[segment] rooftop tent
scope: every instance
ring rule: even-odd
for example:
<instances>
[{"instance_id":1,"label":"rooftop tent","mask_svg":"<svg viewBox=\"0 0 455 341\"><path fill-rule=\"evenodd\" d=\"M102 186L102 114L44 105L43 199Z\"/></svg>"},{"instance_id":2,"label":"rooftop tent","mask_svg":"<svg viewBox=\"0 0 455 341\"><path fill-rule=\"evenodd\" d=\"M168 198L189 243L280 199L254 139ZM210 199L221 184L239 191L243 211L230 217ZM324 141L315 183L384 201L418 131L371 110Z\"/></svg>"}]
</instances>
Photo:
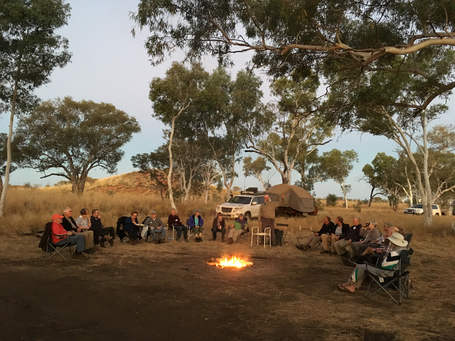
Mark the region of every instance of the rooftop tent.
<instances>
[{"instance_id":1,"label":"rooftop tent","mask_svg":"<svg viewBox=\"0 0 455 341\"><path fill-rule=\"evenodd\" d=\"M304 189L300 187L293 185L281 184L269 188L266 193L270 195L272 201L281 201L280 207L288 207L299 212L304 213L311 213L315 211L314 200L310 193Z\"/></svg>"}]
</instances>

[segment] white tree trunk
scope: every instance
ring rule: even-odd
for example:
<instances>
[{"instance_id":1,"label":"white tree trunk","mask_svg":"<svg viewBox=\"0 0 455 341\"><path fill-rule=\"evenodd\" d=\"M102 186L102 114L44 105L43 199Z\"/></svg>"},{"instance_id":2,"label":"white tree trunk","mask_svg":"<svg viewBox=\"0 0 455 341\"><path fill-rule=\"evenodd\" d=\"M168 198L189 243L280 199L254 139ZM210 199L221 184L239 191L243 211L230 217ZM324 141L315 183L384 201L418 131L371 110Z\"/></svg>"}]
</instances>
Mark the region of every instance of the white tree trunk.
<instances>
[{"instance_id":1,"label":"white tree trunk","mask_svg":"<svg viewBox=\"0 0 455 341\"><path fill-rule=\"evenodd\" d=\"M183 107L182 107L176 115L172 118L171 125L171 129L169 139L168 151L169 157L169 167L167 179L168 188L168 192L171 206L172 209L176 209L176 206L174 201L172 184L173 168L173 159L172 148L173 140L175 129L175 122L179 116L183 113L183 111L187 109L189 105L189 103L188 103Z\"/></svg>"},{"instance_id":2,"label":"white tree trunk","mask_svg":"<svg viewBox=\"0 0 455 341\"><path fill-rule=\"evenodd\" d=\"M348 193L346 185L342 183L343 184L340 184L342 191L344 199L345 204L345 208L349 208L347 197L347 193Z\"/></svg>"},{"instance_id":3,"label":"white tree trunk","mask_svg":"<svg viewBox=\"0 0 455 341\"><path fill-rule=\"evenodd\" d=\"M3 217L5 213L6 200L9 183L10 174L12 158L12 153L11 146L13 135L13 130L14 118L16 109L17 91L17 81L14 88L11 104L11 108L9 124L9 128L7 140L7 156L5 174L4 181L1 193L0 200L0 217Z\"/></svg>"},{"instance_id":4,"label":"white tree trunk","mask_svg":"<svg viewBox=\"0 0 455 341\"><path fill-rule=\"evenodd\" d=\"M433 200L432 195L432 191L430 181L430 177L428 169L428 158L429 154L428 147L427 124L427 118L425 113L422 115L421 122L423 130L423 172L425 192L422 197L425 197L423 204L424 212L424 224L427 228L432 225L432 202Z\"/></svg>"}]
</instances>

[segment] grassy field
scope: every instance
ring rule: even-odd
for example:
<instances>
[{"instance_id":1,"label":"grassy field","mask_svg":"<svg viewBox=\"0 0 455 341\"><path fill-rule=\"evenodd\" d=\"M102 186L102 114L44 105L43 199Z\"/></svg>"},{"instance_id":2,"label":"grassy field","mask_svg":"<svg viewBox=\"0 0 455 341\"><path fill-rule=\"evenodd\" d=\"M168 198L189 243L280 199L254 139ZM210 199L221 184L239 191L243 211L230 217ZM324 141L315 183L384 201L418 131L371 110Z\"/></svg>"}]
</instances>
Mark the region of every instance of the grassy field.
<instances>
[{"instance_id":1,"label":"grassy field","mask_svg":"<svg viewBox=\"0 0 455 341\"><path fill-rule=\"evenodd\" d=\"M82 198L65 192L48 189L15 189L10 192L7 216L1 220L0 257L0 327L4 340L134 340L296 340L404 340L447 341L455 339L455 270L453 266L455 234L452 229L453 217L435 217L433 228L424 230L422 217L410 216L394 212L385 205L376 205L372 208L346 209L339 207L324 208L317 216L301 218L278 218L289 225L286 244L282 247L267 248L257 247L249 248L249 236L244 236L238 244L229 245L225 243L208 241L210 232L206 227L204 243L170 241L161 245L142 243L135 245L117 243L113 248L99 249L85 260L44 259L37 245L39 240L28 232L39 230L52 214L70 205L76 213L82 207L101 209L105 224L113 224L117 217L136 209L142 218L153 208L165 217L168 213L168 204L157 197L146 193L120 193L113 195L88 191ZM344 266L338 257L320 254L318 249L303 253L294 247L296 237L305 237L320 227L323 215L334 217L341 214L348 223L357 216L363 221L390 222L415 235L411 245L415 249L410 270L413 286L410 299L401 306L394 305L384 296L379 294L367 295L363 289L355 295L338 292L335 284L346 280L353 268ZM212 257L236 254L254 261L253 267L240 271L222 270L206 265ZM193 200L189 206L179 206L180 216L186 216L197 206L209 223L214 215L215 202L207 206Z\"/></svg>"}]
</instances>

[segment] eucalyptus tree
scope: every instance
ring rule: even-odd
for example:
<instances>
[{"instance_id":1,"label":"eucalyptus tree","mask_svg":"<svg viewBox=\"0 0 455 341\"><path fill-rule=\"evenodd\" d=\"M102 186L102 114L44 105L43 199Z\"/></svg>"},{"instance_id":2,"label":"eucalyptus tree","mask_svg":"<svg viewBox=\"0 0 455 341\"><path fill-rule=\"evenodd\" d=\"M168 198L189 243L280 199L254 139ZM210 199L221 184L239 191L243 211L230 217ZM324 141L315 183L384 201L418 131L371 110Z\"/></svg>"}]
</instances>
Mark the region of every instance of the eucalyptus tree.
<instances>
[{"instance_id":1,"label":"eucalyptus tree","mask_svg":"<svg viewBox=\"0 0 455 341\"><path fill-rule=\"evenodd\" d=\"M168 135L168 148L169 164L167 180L168 186L168 191L171 207L175 209L176 207L174 200L172 181L173 177L174 160L173 153L174 135L178 132L180 137L184 137L191 136L195 134L194 124L198 123L194 116L197 106L198 101L205 83L208 77L208 73L202 68L200 64L192 64L190 68L186 68L183 64L173 63L171 67L166 73L165 78L155 78L151 83L149 97L153 104L154 116L169 126Z\"/></svg>"},{"instance_id":2,"label":"eucalyptus tree","mask_svg":"<svg viewBox=\"0 0 455 341\"><path fill-rule=\"evenodd\" d=\"M87 177L92 170L99 167L113 174L124 153L120 148L130 140L133 134L140 131L139 125L135 118L131 117L111 104L88 101L77 102L66 96L63 100L47 101L42 103L33 111L19 122L16 136L21 142L20 149L23 159L19 165L34 169L44 174L41 178L46 178L52 176L62 177L70 181L72 185L72 193L83 194Z\"/></svg>"},{"instance_id":3,"label":"eucalyptus tree","mask_svg":"<svg viewBox=\"0 0 455 341\"><path fill-rule=\"evenodd\" d=\"M432 211L431 207L433 199L429 162L430 150L428 138L429 126L431 121L441 116L448 109L445 104L455 85L455 51L447 48L436 48L432 47L408 56L386 60L371 67L366 67L363 72L355 75L349 72L339 73L333 76L329 104L331 108L337 107L336 111L327 110L328 115L335 119L341 126L354 128L376 135L382 135L394 141L407 156L412 163L415 181L425 212L425 226L431 225L432 219ZM422 162L417 161L415 152L422 156Z\"/></svg>"},{"instance_id":4,"label":"eucalyptus tree","mask_svg":"<svg viewBox=\"0 0 455 341\"><path fill-rule=\"evenodd\" d=\"M317 152L318 147L330 142L332 127L320 113L320 104L315 92L319 85L318 79L314 76L307 78L303 81L296 81L290 78L280 78L272 83L272 93L277 99L277 104L269 106L269 113L265 112L266 121L264 120L260 134L249 134L247 146L249 152L253 152L262 156L271 164L280 175L283 183L287 184L291 183L292 173L299 162L300 169L305 165L300 161L304 158L308 158L312 153Z\"/></svg>"},{"instance_id":5,"label":"eucalyptus tree","mask_svg":"<svg viewBox=\"0 0 455 341\"><path fill-rule=\"evenodd\" d=\"M8 136L6 145L7 153L4 175L4 182L0 198L0 217L4 215L4 210L11 171L13 130L15 116L19 113L28 113L38 100L33 94L34 89L48 82L50 75L55 68L64 66L71 59L68 50L68 41L57 33L58 29L67 24L71 7L62 0L11 0L0 2L0 112L10 112Z\"/></svg>"},{"instance_id":6,"label":"eucalyptus tree","mask_svg":"<svg viewBox=\"0 0 455 341\"><path fill-rule=\"evenodd\" d=\"M171 0L165 1L141 0L133 17L141 29L148 29L149 35L146 46L153 61L158 64L177 49L184 49L188 58L196 58L207 54L221 57L234 53L253 52L252 62L257 66L265 66L272 74L289 75L291 70L304 73L318 65L320 60L340 60L345 67L354 67L359 69L384 57L412 54L435 45L455 46L455 3L451 0L397 0L389 1L367 0L360 1L330 0L303 1L251 0Z\"/></svg>"},{"instance_id":7,"label":"eucalyptus tree","mask_svg":"<svg viewBox=\"0 0 455 341\"><path fill-rule=\"evenodd\" d=\"M263 177L263 172L271 169L267 164L266 158L259 157L254 160L251 157L247 156L243 158L243 166L244 176L246 177L250 176L254 176L260 183L263 189L266 190L266 182Z\"/></svg>"},{"instance_id":8,"label":"eucalyptus tree","mask_svg":"<svg viewBox=\"0 0 455 341\"><path fill-rule=\"evenodd\" d=\"M347 195L351 190L352 188L350 184L346 184L346 179L353 167L353 162L357 160L357 153L353 150L347 150L342 152L338 149L334 149L324 153L320 156L319 161L319 171L322 177L326 179L332 179L339 184L343 194L345 204L345 208L348 208L348 204Z\"/></svg>"}]
</instances>

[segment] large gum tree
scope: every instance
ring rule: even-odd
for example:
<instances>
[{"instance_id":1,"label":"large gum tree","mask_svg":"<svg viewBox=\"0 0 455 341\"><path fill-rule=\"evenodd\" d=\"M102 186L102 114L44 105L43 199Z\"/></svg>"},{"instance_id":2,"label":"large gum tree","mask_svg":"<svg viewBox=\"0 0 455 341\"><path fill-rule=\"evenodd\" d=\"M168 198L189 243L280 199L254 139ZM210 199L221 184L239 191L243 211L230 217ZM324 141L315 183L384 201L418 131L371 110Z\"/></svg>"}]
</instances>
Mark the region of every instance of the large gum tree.
<instances>
[{"instance_id":1,"label":"large gum tree","mask_svg":"<svg viewBox=\"0 0 455 341\"><path fill-rule=\"evenodd\" d=\"M12 147L14 120L17 114L29 112L36 103L36 99L33 94L34 89L48 82L50 74L55 68L64 66L71 59L68 50L68 41L57 33L58 29L67 24L70 13L70 7L61 0L9 0L0 2L0 112L9 112L10 116L8 133L6 145L7 153L2 192L0 198L0 217L4 215L12 160Z\"/></svg>"}]
</instances>

